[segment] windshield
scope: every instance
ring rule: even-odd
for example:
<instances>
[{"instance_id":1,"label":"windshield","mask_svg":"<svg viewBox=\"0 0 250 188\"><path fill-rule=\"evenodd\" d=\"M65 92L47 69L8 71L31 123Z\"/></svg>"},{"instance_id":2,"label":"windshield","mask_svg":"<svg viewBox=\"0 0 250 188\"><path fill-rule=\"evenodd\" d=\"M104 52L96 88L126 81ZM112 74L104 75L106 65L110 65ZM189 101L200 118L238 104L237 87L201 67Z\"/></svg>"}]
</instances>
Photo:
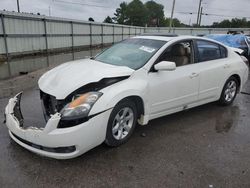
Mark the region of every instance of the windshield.
<instances>
[{"instance_id":1,"label":"windshield","mask_svg":"<svg viewBox=\"0 0 250 188\"><path fill-rule=\"evenodd\" d=\"M153 40L149 39L134 38L132 39L128 39L114 45L95 57L95 60L105 63L113 65L122 66L126 66L135 70L139 69L140 68L145 65L150 58L168 41Z\"/></svg>"}]
</instances>

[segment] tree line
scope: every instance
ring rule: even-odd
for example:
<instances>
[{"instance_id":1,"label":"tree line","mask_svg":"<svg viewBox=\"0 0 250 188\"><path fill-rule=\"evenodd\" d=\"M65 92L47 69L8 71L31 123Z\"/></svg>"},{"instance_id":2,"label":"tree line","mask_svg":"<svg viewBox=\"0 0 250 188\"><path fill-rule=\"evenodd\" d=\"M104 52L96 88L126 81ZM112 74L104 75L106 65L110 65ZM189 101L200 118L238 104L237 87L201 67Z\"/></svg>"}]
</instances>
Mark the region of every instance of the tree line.
<instances>
[{"instance_id":1,"label":"tree line","mask_svg":"<svg viewBox=\"0 0 250 188\"><path fill-rule=\"evenodd\" d=\"M103 22L106 23L113 23L125 25L139 26L146 27L144 26L151 27L168 27L170 22L170 18L165 17L164 12L164 6L152 0L148 1L144 3L139 0L133 0L129 3L123 1L116 10L113 17L107 16ZM215 22L211 25L204 25L200 27L221 28L243 28L250 27L250 22L245 18L240 19L238 18L234 18L230 20L226 19L220 22ZM192 26L182 23L179 19L175 18L173 20L173 27L199 27L195 23Z\"/></svg>"},{"instance_id":2,"label":"tree line","mask_svg":"<svg viewBox=\"0 0 250 188\"><path fill-rule=\"evenodd\" d=\"M240 19L238 18L234 18L230 20L228 19L226 19L220 22L215 22L209 27L218 28L250 28L250 21L246 21L248 20L245 18Z\"/></svg>"},{"instance_id":3,"label":"tree line","mask_svg":"<svg viewBox=\"0 0 250 188\"><path fill-rule=\"evenodd\" d=\"M151 0L144 3L139 0L134 0L129 3L123 2L122 2L116 10L114 14L114 17L107 16L104 21L106 23L114 23L126 25L141 26L156 27L154 26L160 27L164 27L169 26L170 19L165 17L164 14L164 6L161 4L155 2L155 1ZM176 27L182 27L186 25L182 23L177 18L173 18L173 26Z\"/></svg>"}]
</instances>

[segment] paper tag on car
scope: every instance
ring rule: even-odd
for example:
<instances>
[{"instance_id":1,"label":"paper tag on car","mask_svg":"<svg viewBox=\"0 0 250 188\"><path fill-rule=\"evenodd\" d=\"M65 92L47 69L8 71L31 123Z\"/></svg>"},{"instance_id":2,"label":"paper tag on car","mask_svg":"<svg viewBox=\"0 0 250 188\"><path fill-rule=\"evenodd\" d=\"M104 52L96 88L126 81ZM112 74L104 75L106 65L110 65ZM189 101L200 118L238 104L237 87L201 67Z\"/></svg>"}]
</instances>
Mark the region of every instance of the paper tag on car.
<instances>
[{"instance_id":1,"label":"paper tag on car","mask_svg":"<svg viewBox=\"0 0 250 188\"><path fill-rule=\"evenodd\" d=\"M156 50L153 48L148 47L144 46L141 46L139 49L144 51L150 53L154 52Z\"/></svg>"}]
</instances>

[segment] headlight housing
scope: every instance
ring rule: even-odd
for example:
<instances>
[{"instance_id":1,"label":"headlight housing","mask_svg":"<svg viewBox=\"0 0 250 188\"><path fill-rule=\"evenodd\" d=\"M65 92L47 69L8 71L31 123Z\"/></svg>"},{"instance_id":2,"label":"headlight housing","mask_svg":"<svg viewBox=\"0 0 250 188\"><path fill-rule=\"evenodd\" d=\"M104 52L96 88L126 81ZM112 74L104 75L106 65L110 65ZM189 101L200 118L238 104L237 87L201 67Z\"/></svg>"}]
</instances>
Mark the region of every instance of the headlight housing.
<instances>
[{"instance_id":1,"label":"headlight housing","mask_svg":"<svg viewBox=\"0 0 250 188\"><path fill-rule=\"evenodd\" d=\"M102 93L100 92L88 92L88 93L77 95L75 95L70 103L69 103L61 110L62 118L77 118L81 117L82 118L87 117L90 111L97 100L101 97Z\"/></svg>"}]
</instances>

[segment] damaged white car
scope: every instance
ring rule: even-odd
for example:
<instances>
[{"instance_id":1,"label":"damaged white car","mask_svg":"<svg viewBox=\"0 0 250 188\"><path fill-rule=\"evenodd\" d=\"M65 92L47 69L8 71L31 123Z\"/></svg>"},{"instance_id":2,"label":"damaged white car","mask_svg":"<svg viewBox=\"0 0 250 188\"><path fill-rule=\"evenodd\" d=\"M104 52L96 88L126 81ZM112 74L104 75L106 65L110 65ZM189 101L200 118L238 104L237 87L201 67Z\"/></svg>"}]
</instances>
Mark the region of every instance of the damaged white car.
<instances>
[{"instance_id":1,"label":"damaged white car","mask_svg":"<svg viewBox=\"0 0 250 188\"><path fill-rule=\"evenodd\" d=\"M11 138L26 149L41 155L59 159L66 159L76 157L97 146L104 142L110 146L117 146L126 142L132 134L137 123L144 125L153 119L217 100L222 106L231 104L244 85L248 78L248 67L241 57L227 47L212 40L197 37L179 36L139 36L119 42L93 58L69 62L61 65L44 74L38 82L44 113L47 124L42 128L30 127L24 128L24 121L20 108L21 93L10 99L5 111L6 123Z\"/></svg>"}]
</instances>

